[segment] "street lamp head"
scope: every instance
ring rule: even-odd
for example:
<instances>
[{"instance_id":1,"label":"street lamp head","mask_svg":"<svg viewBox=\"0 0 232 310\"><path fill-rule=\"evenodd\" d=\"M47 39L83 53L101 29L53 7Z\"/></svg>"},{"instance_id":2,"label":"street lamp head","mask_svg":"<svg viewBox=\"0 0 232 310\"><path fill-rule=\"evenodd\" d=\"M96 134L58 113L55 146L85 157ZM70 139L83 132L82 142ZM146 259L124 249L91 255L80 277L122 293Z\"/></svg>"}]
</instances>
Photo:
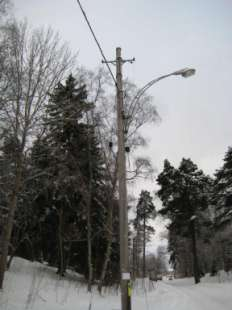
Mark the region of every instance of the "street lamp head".
<instances>
[{"instance_id":1,"label":"street lamp head","mask_svg":"<svg viewBox=\"0 0 232 310\"><path fill-rule=\"evenodd\" d=\"M186 68L179 70L173 73L173 75L182 75L180 76L187 78L185 77L189 77L195 74L196 70L192 68Z\"/></svg>"}]
</instances>

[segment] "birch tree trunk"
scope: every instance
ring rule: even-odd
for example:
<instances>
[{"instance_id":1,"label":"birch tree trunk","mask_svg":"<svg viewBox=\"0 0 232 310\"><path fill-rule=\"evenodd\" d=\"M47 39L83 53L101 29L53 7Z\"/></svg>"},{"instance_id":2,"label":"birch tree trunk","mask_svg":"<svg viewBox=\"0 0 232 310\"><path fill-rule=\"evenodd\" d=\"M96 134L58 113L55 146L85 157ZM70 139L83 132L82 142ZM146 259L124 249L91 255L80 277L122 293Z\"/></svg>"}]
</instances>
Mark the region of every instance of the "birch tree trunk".
<instances>
[{"instance_id":1,"label":"birch tree trunk","mask_svg":"<svg viewBox=\"0 0 232 310\"><path fill-rule=\"evenodd\" d=\"M4 226L3 230L2 247L2 251L0 259L0 289L4 288L3 287L4 276L7 264L8 249L9 247L13 225L14 218L15 212L17 205L17 200L21 185L22 173L22 162L21 155L17 163L15 180L14 189L12 193L8 207L8 213L6 221L6 223Z\"/></svg>"},{"instance_id":2,"label":"birch tree trunk","mask_svg":"<svg viewBox=\"0 0 232 310\"><path fill-rule=\"evenodd\" d=\"M109 262L110 262L110 258L112 250L112 243L113 231L113 227L112 223L113 223L112 219L113 213L113 203L112 198L111 196L111 201L109 201L109 209L107 219L107 246L104 261L100 277L99 281L98 288L99 293L101 293L103 285L107 270Z\"/></svg>"}]
</instances>

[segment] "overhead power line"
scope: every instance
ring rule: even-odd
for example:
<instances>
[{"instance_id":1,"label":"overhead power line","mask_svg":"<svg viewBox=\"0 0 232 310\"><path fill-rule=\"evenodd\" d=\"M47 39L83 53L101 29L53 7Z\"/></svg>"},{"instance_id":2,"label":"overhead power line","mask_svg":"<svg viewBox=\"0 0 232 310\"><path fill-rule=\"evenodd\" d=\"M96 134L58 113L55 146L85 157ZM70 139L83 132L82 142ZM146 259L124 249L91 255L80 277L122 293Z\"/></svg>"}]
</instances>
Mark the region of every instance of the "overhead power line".
<instances>
[{"instance_id":1,"label":"overhead power line","mask_svg":"<svg viewBox=\"0 0 232 310\"><path fill-rule=\"evenodd\" d=\"M117 83L115 78L105 56L102 48L94 32L92 27L84 10L79 0L77 0L77 2L85 19L90 30L96 43L101 54L104 60L104 62L106 65L113 80L117 88Z\"/></svg>"}]
</instances>

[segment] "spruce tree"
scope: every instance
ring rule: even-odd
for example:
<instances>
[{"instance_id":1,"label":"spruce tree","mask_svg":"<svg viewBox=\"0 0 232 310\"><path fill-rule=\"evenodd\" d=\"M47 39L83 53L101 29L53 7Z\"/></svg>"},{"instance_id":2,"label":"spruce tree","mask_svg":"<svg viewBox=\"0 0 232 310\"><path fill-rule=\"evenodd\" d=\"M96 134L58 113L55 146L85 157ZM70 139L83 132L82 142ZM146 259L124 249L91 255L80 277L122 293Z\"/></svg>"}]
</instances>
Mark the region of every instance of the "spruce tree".
<instances>
[{"instance_id":1,"label":"spruce tree","mask_svg":"<svg viewBox=\"0 0 232 310\"><path fill-rule=\"evenodd\" d=\"M224 163L222 168L217 171L215 175L216 177L214 183L214 188L212 198L212 202L215 207L215 224L217 229L222 228L232 223L232 148L230 147L226 153L224 159Z\"/></svg>"},{"instance_id":2,"label":"spruce tree","mask_svg":"<svg viewBox=\"0 0 232 310\"><path fill-rule=\"evenodd\" d=\"M105 245L104 235L100 233L104 230L107 203L105 181L105 168L96 134L95 135L96 126L92 120L89 112L93 113L93 105L87 101L87 94L84 86L79 86L73 77L69 76L64 85L60 83L51 95L51 99L47 107L47 115L45 121L46 133L43 139L35 143L32 157L37 168L47 172L47 176L41 176L41 180L46 181L47 186L38 198L38 209L43 200L48 207L45 216L45 233L49 233L47 248L55 244L58 251L58 273L63 275L67 264L75 265L78 272L82 272L88 277L92 278L98 275L101 268L101 257L104 253ZM53 235L50 234L49 225L53 225ZM56 231L56 238L53 237ZM95 274L92 273L95 267Z\"/></svg>"},{"instance_id":3,"label":"spruce tree","mask_svg":"<svg viewBox=\"0 0 232 310\"><path fill-rule=\"evenodd\" d=\"M214 207L215 213L215 218L214 222L215 224L216 238L218 241L218 250L221 254L222 261L223 267L227 271L232 269L232 243L231 239L232 235L231 229L232 221L232 149L230 146L225 155L224 159L224 163L222 167L216 172L215 177L211 202Z\"/></svg>"}]
</instances>

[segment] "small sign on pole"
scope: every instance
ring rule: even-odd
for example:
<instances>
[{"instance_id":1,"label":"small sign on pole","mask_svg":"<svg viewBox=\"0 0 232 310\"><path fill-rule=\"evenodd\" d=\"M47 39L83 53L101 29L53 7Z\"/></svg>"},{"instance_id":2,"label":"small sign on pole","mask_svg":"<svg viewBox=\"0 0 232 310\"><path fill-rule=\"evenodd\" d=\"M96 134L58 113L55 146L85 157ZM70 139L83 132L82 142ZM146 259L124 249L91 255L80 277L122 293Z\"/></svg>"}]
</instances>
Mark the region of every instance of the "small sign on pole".
<instances>
[{"instance_id":1,"label":"small sign on pole","mask_svg":"<svg viewBox=\"0 0 232 310\"><path fill-rule=\"evenodd\" d=\"M130 280L130 273L122 273L122 280Z\"/></svg>"}]
</instances>

